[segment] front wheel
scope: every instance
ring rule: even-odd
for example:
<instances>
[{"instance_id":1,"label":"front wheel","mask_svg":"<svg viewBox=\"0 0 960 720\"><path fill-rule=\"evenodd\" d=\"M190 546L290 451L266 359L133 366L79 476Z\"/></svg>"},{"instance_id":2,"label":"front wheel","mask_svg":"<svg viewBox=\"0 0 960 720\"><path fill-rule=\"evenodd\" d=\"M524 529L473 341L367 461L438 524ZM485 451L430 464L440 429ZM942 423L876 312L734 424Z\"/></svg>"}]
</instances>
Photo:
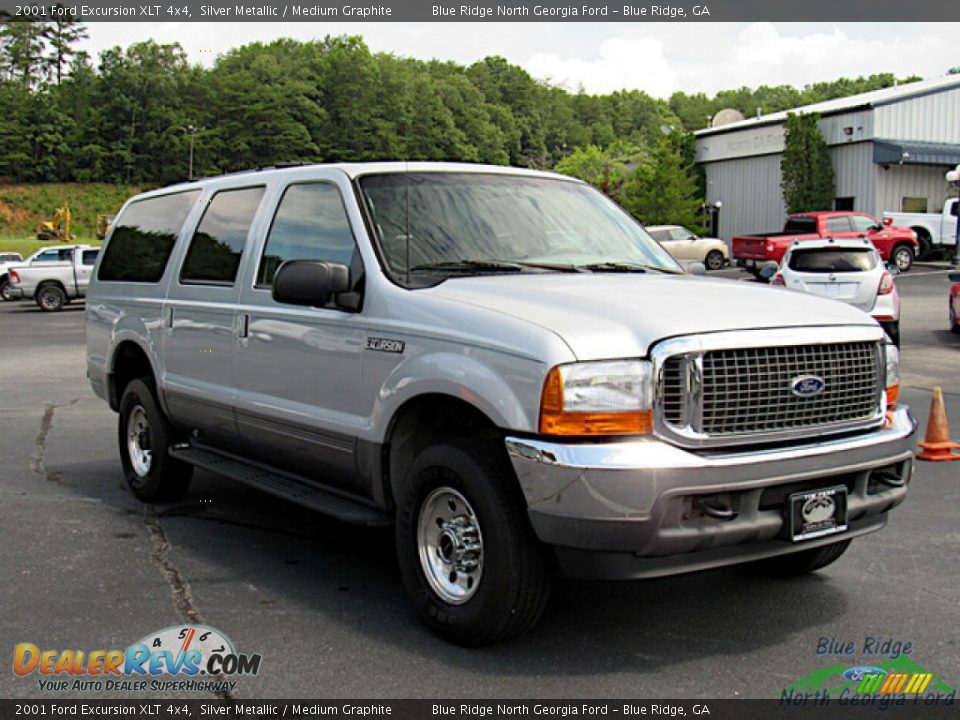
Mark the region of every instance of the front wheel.
<instances>
[{"instance_id":1,"label":"front wheel","mask_svg":"<svg viewBox=\"0 0 960 720\"><path fill-rule=\"evenodd\" d=\"M480 443L461 443L428 447L414 461L398 494L396 537L400 568L405 586L427 625L441 636L466 646L480 646L503 641L527 631L540 619L551 590L548 553L534 535L525 511L522 496L505 460Z\"/></svg>"},{"instance_id":2,"label":"front wheel","mask_svg":"<svg viewBox=\"0 0 960 720\"><path fill-rule=\"evenodd\" d=\"M724 267L725 261L723 254L717 250L713 250L708 253L705 258L705 265L708 270L714 271L722 269Z\"/></svg>"},{"instance_id":3,"label":"front wheel","mask_svg":"<svg viewBox=\"0 0 960 720\"><path fill-rule=\"evenodd\" d=\"M118 441L122 467L128 484L136 497L146 502L160 502L178 499L184 495L188 489L193 467L167 456L167 450L174 440L175 431L160 408L150 387L143 380L132 380L125 388L121 399L118 426Z\"/></svg>"},{"instance_id":4,"label":"front wheel","mask_svg":"<svg viewBox=\"0 0 960 720\"><path fill-rule=\"evenodd\" d=\"M851 541L847 540L832 544L767 559L756 563L757 568L768 574L780 577L793 577L809 573L827 566L838 560L848 548Z\"/></svg>"},{"instance_id":5,"label":"front wheel","mask_svg":"<svg viewBox=\"0 0 960 720\"><path fill-rule=\"evenodd\" d=\"M911 269L914 261L914 253L911 247L907 245L897 245L893 250L891 260L900 272L906 272Z\"/></svg>"},{"instance_id":6,"label":"front wheel","mask_svg":"<svg viewBox=\"0 0 960 720\"><path fill-rule=\"evenodd\" d=\"M48 285L39 289L36 296L36 303L42 311L49 312L53 312L61 310L67 303L67 298L66 294L60 287L53 285Z\"/></svg>"}]
</instances>

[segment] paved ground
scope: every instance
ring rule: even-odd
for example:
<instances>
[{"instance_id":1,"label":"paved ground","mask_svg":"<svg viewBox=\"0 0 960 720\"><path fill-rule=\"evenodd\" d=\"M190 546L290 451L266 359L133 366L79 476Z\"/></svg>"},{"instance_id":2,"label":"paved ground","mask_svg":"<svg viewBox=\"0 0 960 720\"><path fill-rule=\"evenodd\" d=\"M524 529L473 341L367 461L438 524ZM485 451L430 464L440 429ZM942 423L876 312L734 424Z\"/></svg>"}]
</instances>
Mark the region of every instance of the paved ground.
<instances>
[{"instance_id":1,"label":"paved ground","mask_svg":"<svg viewBox=\"0 0 960 720\"><path fill-rule=\"evenodd\" d=\"M0 305L0 578L0 654L12 653L14 643L32 642L44 648L108 649L124 647L155 630L197 617L228 634L242 651L264 655L261 675L240 681L236 694L242 698L271 697L778 697L783 686L835 661L814 654L821 636L861 644L868 635L913 643L914 661L960 685L957 627L960 619L960 533L956 516L960 493L960 467L941 464L919 464L910 495L885 531L859 540L839 563L815 575L784 583L734 569L654 581L616 584L562 582L542 623L533 634L505 646L470 652L435 639L418 624L405 598L396 566L391 532L350 528L206 473L198 473L187 500L173 506L144 507L125 490L117 457L114 415L91 394L84 379L82 309L72 307L57 315L43 314L27 303ZM946 274L918 269L897 281L904 300L904 395L925 424L931 385L943 385L957 436L960 432L960 339L946 331ZM44 697L35 680L14 677L7 658L0 671L0 697Z\"/></svg>"}]
</instances>

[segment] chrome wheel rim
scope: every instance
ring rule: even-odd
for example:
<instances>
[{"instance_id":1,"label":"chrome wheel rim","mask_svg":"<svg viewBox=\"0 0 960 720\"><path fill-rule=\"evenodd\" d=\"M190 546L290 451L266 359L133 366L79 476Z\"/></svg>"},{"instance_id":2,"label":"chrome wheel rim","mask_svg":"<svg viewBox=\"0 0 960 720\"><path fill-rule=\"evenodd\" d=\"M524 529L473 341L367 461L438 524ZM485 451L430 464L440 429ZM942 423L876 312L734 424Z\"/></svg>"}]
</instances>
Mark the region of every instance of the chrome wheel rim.
<instances>
[{"instance_id":1,"label":"chrome wheel rim","mask_svg":"<svg viewBox=\"0 0 960 720\"><path fill-rule=\"evenodd\" d=\"M706 259L706 265L708 269L713 270L718 270L722 268L723 264L723 257L718 253L709 253Z\"/></svg>"},{"instance_id":2,"label":"chrome wheel rim","mask_svg":"<svg viewBox=\"0 0 960 720\"><path fill-rule=\"evenodd\" d=\"M127 423L127 449L132 468L139 477L144 477L149 473L152 462L152 450L150 442L150 430L146 413L142 406L138 405L130 412Z\"/></svg>"},{"instance_id":3,"label":"chrome wheel rim","mask_svg":"<svg viewBox=\"0 0 960 720\"><path fill-rule=\"evenodd\" d=\"M908 270L911 265L911 253L907 250L901 250L895 254L895 265L902 271Z\"/></svg>"},{"instance_id":4,"label":"chrome wheel rim","mask_svg":"<svg viewBox=\"0 0 960 720\"><path fill-rule=\"evenodd\" d=\"M58 300L54 293L48 291L44 291L41 296L40 300L43 306L48 309L54 309L59 305Z\"/></svg>"},{"instance_id":5,"label":"chrome wheel rim","mask_svg":"<svg viewBox=\"0 0 960 720\"><path fill-rule=\"evenodd\" d=\"M457 491L449 487L441 487L434 490L426 497L421 506L417 528L417 542L421 568L432 590L444 601L453 605L461 605L470 600L479 588L483 570L483 540L476 514L468 501Z\"/></svg>"},{"instance_id":6,"label":"chrome wheel rim","mask_svg":"<svg viewBox=\"0 0 960 720\"><path fill-rule=\"evenodd\" d=\"M0 296L4 301L8 301L10 298L10 288L9 283L4 283L0 289Z\"/></svg>"}]
</instances>

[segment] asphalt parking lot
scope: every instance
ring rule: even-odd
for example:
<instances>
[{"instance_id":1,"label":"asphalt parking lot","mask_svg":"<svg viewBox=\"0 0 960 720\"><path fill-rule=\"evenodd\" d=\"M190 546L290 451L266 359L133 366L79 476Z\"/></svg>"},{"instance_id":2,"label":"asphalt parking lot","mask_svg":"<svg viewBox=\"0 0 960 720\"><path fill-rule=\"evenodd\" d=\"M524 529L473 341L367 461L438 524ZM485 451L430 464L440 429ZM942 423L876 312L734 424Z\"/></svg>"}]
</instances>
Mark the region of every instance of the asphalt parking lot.
<instances>
[{"instance_id":1,"label":"asphalt parking lot","mask_svg":"<svg viewBox=\"0 0 960 720\"><path fill-rule=\"evenodd\" d=\"M769 579L740 568L652 581L624 583L559 582L543 622L529 635L506 645L477 650L459 649L433 637L419 624L405 596L394 557L392 532L344 526L262 493L199 471L185 501L165 506L145 507L126 491L117 455L115 417L84 380L83 305L49 315L24 302L0 304L0 572L0 652L12 654L14 644L29 641L45 649L121 649L154 631L184 622L202 622L225 632L241 651L263 655L260 674L237 681L236 697L493 698L655 697L664 698L779 697L784 686L843 659L816 655L822 637L862 645L868 637L912 644L912 661L960 687L960 529L955 516L960 496L960 465L918 463L909 497L884 531L859 539L839 562L814 575L787 581ZM946 272L919 267L897 279L903 303L903 399L914 408L924 430L933 385L942 385L955 438L960 437L960 338L946 330ZM79 693L53 694L40 690L36 676L17 678L6 665L0 673L0 698L74 697ZM852 664L876 664L883 658L858 656ZM97 692L97 696L132 697L130 692ZM743 274L728 269L719 274L737 281Z\"/></svg>"}]
</instances>

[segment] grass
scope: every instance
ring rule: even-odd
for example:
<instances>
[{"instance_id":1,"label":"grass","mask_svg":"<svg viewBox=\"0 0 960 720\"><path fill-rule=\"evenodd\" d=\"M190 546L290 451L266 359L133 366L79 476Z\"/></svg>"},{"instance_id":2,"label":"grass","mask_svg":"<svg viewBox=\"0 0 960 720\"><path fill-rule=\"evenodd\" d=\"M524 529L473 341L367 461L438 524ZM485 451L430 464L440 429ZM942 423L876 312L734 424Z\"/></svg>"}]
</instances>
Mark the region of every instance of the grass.
<instances>
[{"instance_id":1,"label":"grass","mask_svg":"<svg viewBox=\"0 0 960 720\"><path fill-rule=\"evenodd\" d=\"M86 242L95 238L97 216L101 214L115 214L126 199L140 190L136 186L97 183L86 184L74 183L51 183L30 185L0 184L0 243L13 242L18 239L22 242L35 241L34 227L41 222L50 221L58 207L68 203L71 213L71 231L77 238L77 242ZM7 248L4 244L4 249L21 252L20 248L29 249L28 245Z\"/></svg>"}]
</instances>

